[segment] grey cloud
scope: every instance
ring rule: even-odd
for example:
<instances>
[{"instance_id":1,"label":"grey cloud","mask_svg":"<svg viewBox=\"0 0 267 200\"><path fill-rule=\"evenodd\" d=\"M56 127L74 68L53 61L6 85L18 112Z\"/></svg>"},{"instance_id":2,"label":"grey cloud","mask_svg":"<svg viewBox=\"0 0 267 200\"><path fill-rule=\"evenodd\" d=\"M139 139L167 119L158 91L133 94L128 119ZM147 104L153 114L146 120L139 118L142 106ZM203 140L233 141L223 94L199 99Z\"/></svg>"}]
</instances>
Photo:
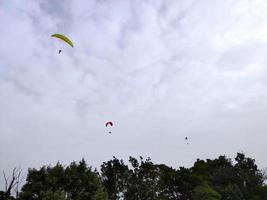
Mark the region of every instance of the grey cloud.
<instances>
[{"instance_id":1,"label":"grey cloud","mask_svg":"<svg viewBox=\"0 0 267 200\"><path fill-rule=\"evenodd\" d=\"M54 163L59 160L65 163L85 157L92 166L98 166L113 155L124 158L133 155L149 156L157 162L163 162L174 166L181 165L191 165L196 158L216 157L220 154L235 155L236 151L243 150L255 158L261 167L266 166L266 158L262 157L266 140L264 119L266 118L266 46L263 26L265 22L258 22L261 17L266 17L264 12L246 16L247 2L241 1L205 1L201 2L184 0L178 1L90 1L56 1L1 2L5 9L0 11L0 22L5 28L0 30L0 61L0 119L1 139L0 144L1 170L20 165L25 168ZM50 35L56 32L66 33L74 42L74 48L66 47L58 41L51 39ZM114 120L113 134L109 136L103 123L107 120ZM184 143L184 136L190 137L191 143L189 148ZM6 151L12 143L19 147L10 151ZM59 56L57 52L59 47L63 47L63 51ZM262 7L267 3L258 2Z\"/></svg>"},{"instance_id":2,"label":"grey cloud","mask_svg":"<svg viewBox=\"0 0 267 200\"><path fill-rule=\"evenodd\" d=\"M255 61L260 62L262 62L262 52L266 51L267 45L260 41L256 42L249 41L249 43L243 43L242 45L234 46L230 48L221 55L221 58L218 59L217 64L216 64L219 69L229 71L242 71L247 70L248 66L255 63Z\"/></svg>"},{"instance_id":3,"label":"grey cloud","mask_svg":"<svg viewBox=\"0 0 267 200\"><path fill-rule=\"evenodd\" d=\"M50 16L54 22L55 24L56 22L57 30L55 31L60 31L60 30L65 33L67 31L71 28L73 22L73 18L71 12L71 1L67 0L58 1L48 0L42 0L44 1L40 1L39 6L40 4L40 9L44 11L44 13Z\"/></svg>"}]
</instances>

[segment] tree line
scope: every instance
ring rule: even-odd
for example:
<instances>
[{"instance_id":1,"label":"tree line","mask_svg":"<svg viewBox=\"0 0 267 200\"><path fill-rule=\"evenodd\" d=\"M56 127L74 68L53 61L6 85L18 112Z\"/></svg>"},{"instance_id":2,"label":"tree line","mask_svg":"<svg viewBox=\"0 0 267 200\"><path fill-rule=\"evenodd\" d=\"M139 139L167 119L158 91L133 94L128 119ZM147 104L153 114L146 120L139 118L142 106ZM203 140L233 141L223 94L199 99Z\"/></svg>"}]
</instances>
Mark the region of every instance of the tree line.
<instances>
[{"instance_id":1,"label":"tree line","mask_svg":"<svg viewBox=\"0 0 267 200\"><path fill-rule=\"evenodd\" d=\"M59 162L54 166L44 166L39 169L32 168L28 170L27 177L20 191L18 189L21 171L14 169L10 179L5 176L5 189L0 192L0 200L106 200L267 200L267 186L263 183L266 179L264 173L259 170L254 159L247 157L242 153L238 153L233 161L225 156L220 156L215 159L197 160L191 168L180 167L176 169L163 164L156 164L152 162L150 158L143 159L142 157L136 158L130 157L126 164L122 159L114 158L102 164L99 171L87 165L84 159L78 162L72 162L69 166L64 166Z\"/></svg>"}]
</instances>

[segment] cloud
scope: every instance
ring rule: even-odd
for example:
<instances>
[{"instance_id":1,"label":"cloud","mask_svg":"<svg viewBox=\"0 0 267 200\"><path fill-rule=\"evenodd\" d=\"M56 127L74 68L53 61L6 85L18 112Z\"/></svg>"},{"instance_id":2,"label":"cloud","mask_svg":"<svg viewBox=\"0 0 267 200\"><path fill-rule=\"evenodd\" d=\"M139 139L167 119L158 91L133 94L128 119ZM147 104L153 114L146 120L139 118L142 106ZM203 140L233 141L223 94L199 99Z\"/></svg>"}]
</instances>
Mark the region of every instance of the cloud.
<instances>
[{"instance_id":1,"label":"cloud","mask_svg":"<svg viewBox=\"0 0 267 200\"><path fill-rule=\"evenodd\" d=\"M156 161L174 165L190 165L197 158L215 157L222 153L233 157L238 150L243 150L256 159L261 167L267 162L263 155L266 126L264 122L266 111L266 53L267 29L265 8L267 4L263 1L229 1L217 2L209 0L201 2L193 1L128 1L122 0L108 1L90 1L78 0L57 2L47 1L36 2L6 1L1 2L0 22L4 28L0 32L0 62L0 126L1 132L0 153L2 169L9 169L19 164L26 168L53 163L59 160L65 163L85 157L93 166L98 166L113 155L124 158L141 155L151 157ZM74 49L60 41L50 37L54 33L64 33L74 42ZM108 136L104 124L106 120L114 120L113 134ZM189 136L190 145L185 145L184 136ZM62 53L58 55L58 49L62 49Z\"/></svg>"}]
</instances>

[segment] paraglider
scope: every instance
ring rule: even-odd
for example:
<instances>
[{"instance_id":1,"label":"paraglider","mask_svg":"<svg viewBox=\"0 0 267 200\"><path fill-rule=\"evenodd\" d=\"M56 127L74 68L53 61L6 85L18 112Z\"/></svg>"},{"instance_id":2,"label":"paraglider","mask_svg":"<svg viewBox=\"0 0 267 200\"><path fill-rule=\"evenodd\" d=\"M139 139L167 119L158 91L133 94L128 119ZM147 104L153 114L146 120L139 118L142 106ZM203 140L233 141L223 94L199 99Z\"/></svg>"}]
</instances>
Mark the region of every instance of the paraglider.
<instances>
[{"instance_id":1,"label":"paraglider","mask_svg":"<svg viewBox=\"0 0 267 200\"><path fill-rule=\"evenodd\" d=\"M187 144L189 144L188 141L188 137L185 137L185 139L187 142Z\"/></svg>"},{"instance_id":2,"label":"paraglider","mask_svg":"<svg viewBox=\"0 0 267 200\"><path fill-rule=\"evenodd\" d=\"M106 126L105 124L106 127L111 126L112 128L113 124L111 121L106 122ZM109 131L109 135L110 134L113 132Z\"/></svg>"},{"instance_id":3,"label":"paraglider","mask_svg":"<svg viewBox=\"0 0 267 200\"><path fill-rule=\"evenodd\" d=\"M69 45L73 48L74 46L72 42L69 38L64 35L60 34L54 34L50 36L56 38L57 38L63 41ZM58 54L60 54L62 51L63 50L59 50Z\"/></svg>"},{"instance_id":4,"label":"paraglider","mask_svg":"<svg viewBox=\"0 0 267 200\"><path fill-rule=\"evenodd\" d=\"M74 46L71 40L67 37L61 34L54 34L50 36L53 37L60 39L64 41L72 47L74 47Z\"/></svg>"},{"instance_id":5,"label":"paraglider","mask_svg":"<svg viewBox=\"0 0 267 200\"><path fill-rule=\"evenodd\" d=\"M106 122L106 128L108 125L113 126L113 123L111 121L107 121L109 122Z\"/></svg>"}]
</instances>

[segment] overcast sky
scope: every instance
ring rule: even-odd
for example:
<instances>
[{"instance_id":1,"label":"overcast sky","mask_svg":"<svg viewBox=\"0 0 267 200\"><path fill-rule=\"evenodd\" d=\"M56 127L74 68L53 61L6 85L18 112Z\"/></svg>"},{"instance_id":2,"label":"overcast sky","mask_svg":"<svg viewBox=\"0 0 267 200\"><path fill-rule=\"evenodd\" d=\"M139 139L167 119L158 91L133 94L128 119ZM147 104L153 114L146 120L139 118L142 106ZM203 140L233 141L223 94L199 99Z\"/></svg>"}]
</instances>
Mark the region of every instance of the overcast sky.
<instances>
[{"instance_id":1,"label":"overcast sky","mask_svg":"<svg viewBox=\"0 0 267 200\"><path fill-rule=\"evenodd\" d=\"M102 162L111 159L113 155L123 159L133 156L151 157L153 162L166 164L174 167L183 166L190 167L196 159L214 158L224 154L234 159L237 152L244 151L246 155L255 159L260 168L267 166L266 147L267 131L267 1L263 0L197 0L44 0L40 1L28 0L0 0L0 170L7 171L16 166L20 166L24 169L61 162L65 164L85 158L90 166L99 167ZM74 48L55 38L49 37L55 33L63 33L74 42ZM114 128L105 128L106 120L113 120ZM189 145L186 144L185 137L189 137ZM62 53L58 54L58 49L62 49Z\"/></svg>"}]
</instances>

